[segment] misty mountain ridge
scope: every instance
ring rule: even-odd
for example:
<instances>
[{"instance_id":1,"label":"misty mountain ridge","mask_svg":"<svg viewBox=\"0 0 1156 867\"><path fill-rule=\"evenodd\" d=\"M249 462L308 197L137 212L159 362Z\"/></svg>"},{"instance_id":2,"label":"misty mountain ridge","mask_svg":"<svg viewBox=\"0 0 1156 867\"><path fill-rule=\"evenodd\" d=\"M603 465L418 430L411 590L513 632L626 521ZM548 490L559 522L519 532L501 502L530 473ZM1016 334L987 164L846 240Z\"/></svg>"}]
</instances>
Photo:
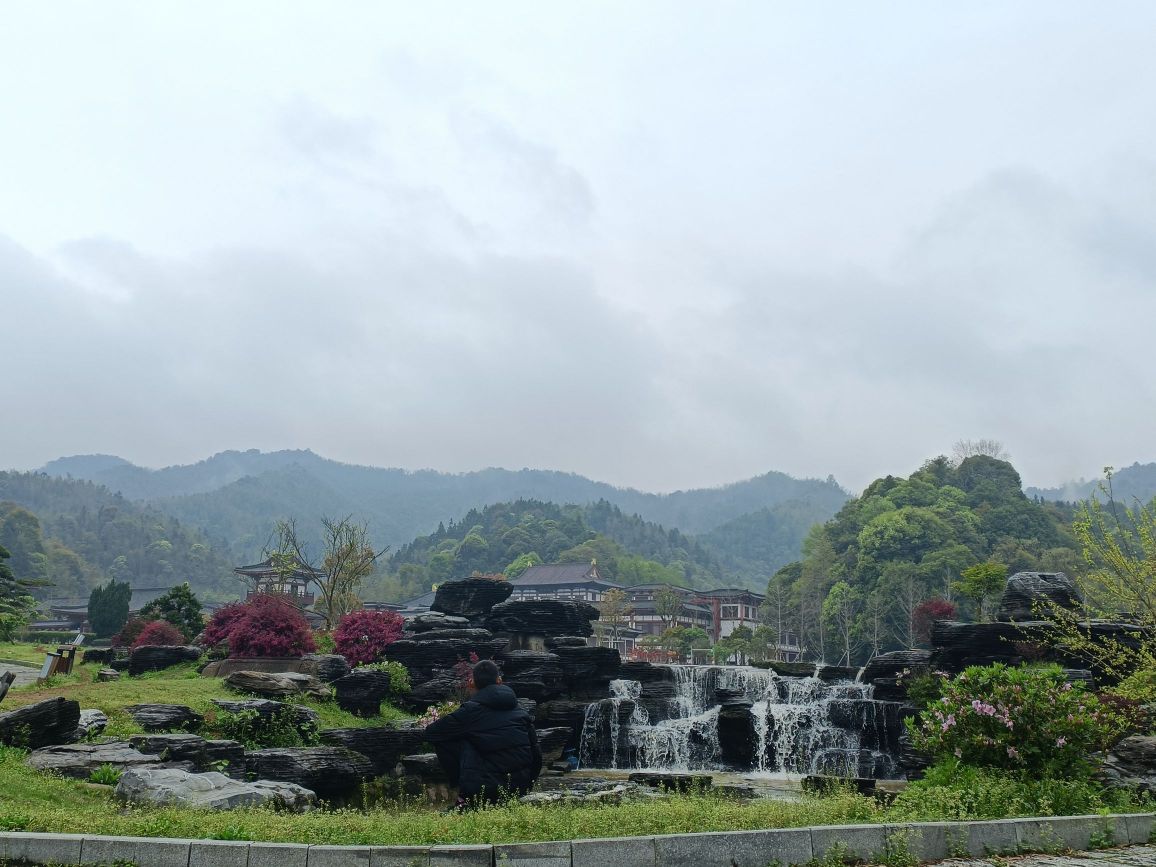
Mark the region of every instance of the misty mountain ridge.
<instances>
[{"instance_id":1,"label":"misty mountain ridge","mask_svg":"<svg viewBox=\"0 0 1156 867\"><path fill-rule=\"evenodd\" d=\"M1130 466L1113 471L1112 484L1112 493L1117 502L1131 507L1137 504L1148 504L1156 495L1156 462L1142 464L1137 462ZM1050 502L1078 502L1086 500L1094 495L1101 500L1106 500L1106 496L1099 491L1105 481L1102 476L1091 480L1080 479L1066 482L1060 486L1049 488L1029 487L1024 490L1028 497L1037 497Z\"/></svg>"}]
</instances>

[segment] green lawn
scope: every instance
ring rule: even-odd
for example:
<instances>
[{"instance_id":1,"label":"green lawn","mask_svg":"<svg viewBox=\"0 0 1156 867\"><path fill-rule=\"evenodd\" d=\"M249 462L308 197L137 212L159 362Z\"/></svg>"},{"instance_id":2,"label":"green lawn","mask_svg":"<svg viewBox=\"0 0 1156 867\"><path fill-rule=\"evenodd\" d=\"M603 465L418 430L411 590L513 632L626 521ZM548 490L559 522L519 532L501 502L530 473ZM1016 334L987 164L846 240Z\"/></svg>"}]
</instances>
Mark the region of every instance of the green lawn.
<instances>
[{"instance_id":1,"label":"green lawn","mask_svg":"<svg viewBox=\"0 0 1156 867\"><path fill-rule=\"evenodd\" d=\"M56 645L52 645L23 642L6 642L0 641L0 667L4 661L12 661L38 665L44 662L45 652L56 649Z\"/></svg>"},{"instance_id":2,"label":"green lawn","mask_svg":"<svg viewBox=\"0 0 1156 867\"><path fill-rule=\"evenodd\" d=\"M233 699L246 698L227 688L221 679L199 676L192 662L132 678L124 673L118 681L100 682L93 680L100 667L94 664L80 665L72 675L54 677L43 687L30 686L12 689L0 706L0 710L9 710L51 697L61 696L78 701L82 709L99 708L110 717L106 735L120 737L140 733L143 729L124 711L125 706L143 703L179 704L188 706L212 720L217 709L210 699ZM302 697L291 702L305 705L319 712L321 728L375 726L409 717L384 703L381 716L370 718L357 717L338 708L336 704Z\"/></svg>"}]
</instances>

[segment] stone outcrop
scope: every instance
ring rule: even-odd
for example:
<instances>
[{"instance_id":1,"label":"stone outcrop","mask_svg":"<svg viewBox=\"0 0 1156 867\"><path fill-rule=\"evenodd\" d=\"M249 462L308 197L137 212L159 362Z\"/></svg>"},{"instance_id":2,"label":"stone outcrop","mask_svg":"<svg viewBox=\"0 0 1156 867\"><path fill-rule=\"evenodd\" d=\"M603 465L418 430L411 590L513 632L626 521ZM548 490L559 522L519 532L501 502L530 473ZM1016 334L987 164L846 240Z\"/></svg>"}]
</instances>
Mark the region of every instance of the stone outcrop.
<instances>
[{"instance_id":1,"label":"stone outcrop","mask_svg":"<svg viewBox=\"0 0 1156 867\"><path fill-rule=\"evenodd\" d=\"M73 736L72 740L76 741L100 734L106 727L108 723L107 715L99 709L86 709L80 711L77 728Z\"/></svg>"},{"instance_id":2,"label":"stone outcrop","mask_svg":"<svg viewBox=\"0 0 1156 867\"><path fill-rule=\"evenodd\" d=\"M473 619L483 616L495 606L507 599L513 593L513 586L505 581L476 578L467 578L462 580L444 582L438 587L431 607L431 611Z\"/></svg>"},{"instance_id":3,"label":"stone outcrop","mask_svg":"<svg viewBox=\"0 0 1156 867\"><path fill-rule=\"evenodd\" d=\"M236 691L256 695L263 698L279 699L302 695L320 699L327 699L331 697L330 690L315 676L297 672L284 672L276 673L256 671L235 671L224 678L225 685Z\"/></svg>"},{"instance_id":4,"label":"stone outcrop","mask_svg":"<svg viewBox=\"0 0 1156 867\"><path fill-rule=\"evenodd\" d=\"M1133 735L1122 740L1106 755L1099 776L1106 784L1116 788L1135 790L1151 794L1156 793L1156 736Z\"/></svg>"},{"instance_id":5,"label":"stone outcrop","mask_svg":"<svg viewBox=\"0 0 1156 867\"><path fill-rule=\"evenodd\" d=\"M553 646L553 652L557 657L562 670L562 684L566 694L572 698L588 698L592 700L606 696L610 680L625 676L621 674L622 662L619 652L612 648L587 646L584 641L581 645L567 644Z\"/></svg>"},{"instance_id":6,"label":"stone outcrop","mask_svg":"<svg viewBox=\"0 0 1156 867\"><path fill-rule=\"evenodd\" d=\"M129 769L122 775L115 789L117 799L129 804L155 806L176 806L217 810L226 810L270 804L284 810L298 812L310 809L317 799L312 791L290 782L260 780L252 782L242 782L216 772L192 773L177 769Z\"/></svg>"},{"instance_id":7,"label":"stone outcrop","mask_svg":"<svg viewBox=\"0 0 1156 867\"><path fill-rule=\"evenodd\" d=\"M496 660L501 669L503 682L510 686L518 697L541 701L560 695L562 690L563 670L558 655L551 653L526 650L508 650L498 655Z\"/></svg>"},{"instance_id":8,"label":"stone outcrop","mask_svg":"<svg viewBox=\"0 0 1156 867\"><path fill-rule=\"evenodd\" d=\"M566 725L561 727L543 728L536 731L544 764L548 765L552 762L558 761L567 747L572 745L574 734L572 729Z\"/></svg>"},{"instance_id":9,"label":"stone outcrop","mask_svg":"<svg viewBox=\"0 0 1156 867\"><path fill-rule=\"evenodd\" d=\"M496 637L484 630L476 630L476 637L447 639L427 638L430 632L416 634L393 642L385 648L384 655L387 660L394 660L406 666L415 682L427 679L440 669L449 669L459 662L467 660L472 652L480 658L490 658L504 649L507 644L506 639Z\"/></svg>"},{"instance_id":10,"label":"stone outcrop","mask_svg":"<svg viewBox=\"0 0 1156 867\"><path fill-rule=\"evenodd\" d=\"M873 684L875 699L891 701L902 701L907 699L907 686L912 677L930 672L931 650L900 650L881 654L871 659L860 674L860 681Z\"/></svg>"},{"instance_id":11,"label":"stone outcrop","mask_svg":"<svg viewBox=\"0 0 1156 867\"><path fill-rule=\"evenodd\" d=\"M141 727L150 732L180 729L187 730L198 728L204 721L203 716L187 706L166 704L139 704L124 707L125 709Z\"/></svg>"},{"instance_id":12,"label":"stone outcrop","mask_svg":"<svg viewBox=\"0 0 1156 867\"><path fill-rule=\"evenodd\" d=\"M507 601L493 606L485 620L486 627L494 632L517 633L532 635L588 636L593 634L592 621L598 619L599 613L595 607L584 602L550 599L525 599Z\"/></svg>"},{"instance_id":13,"label":"stone outcrop","mask_svg":"<svg viewBox=\"0 0 1156 867\"><path fill-rule=\"evenodd\" d=\"M457 629L468 628L472 625L469 618L456 615L445 614L437 611L432 611L414 617L407 622L406 627L408 631L416 633L447 629Z\"/></svg>"},{"instance_id":14,"label":"stone outcrop","mask_svg":"<svg viewBox=\"0 0 1156 867\"><path fill-rule=\"evenodd\" d=\"M60 697L55 697L0 714L0 743L11 746L20 746L32 749L70 742L75 736L80 719L80 708L78 702Z\"/></svg>"},{"instance_id":15,"label":"stone outcrop","mask_svg":"<svg viewBox=\"0 0 1156 867\"><path fill-rule=\"evenodd\" d=\"M165 761L187 762L197 769L210 768L216 763L223 761L234 767L242 767L244 760L244 748L239 742L230 740L207 740L196 735L181 733L167 733L165 734L137 735L130 737L129 742L138 752L156 756Z\"/></svg>"},{"instance_id":16,"label":"stone outcrop","mask_svg":"<svg viewBox=\"0 0 1156 867\"><path fill-rule=\"evenodd\" d=\"M1055 608L1070 610L1079 608L1084 600L1073 579L1062 572L1049 573L1041 572L1018 572L1007 579L997 615L997 620L1009 622L1048 620L1048 615Z\"/></svg>"},{"instance_id":17,"label":"stone outcrop","mask_svg":"<svg viewBox=\"0 0 1156 867\"><path fill-rule=\"evenodd\" d=\"M52 772L64 776L84 780L88 780L93 771L106 765L122 770L134 767L159 767L162 763L158 756L142 753L123 740L97 744L71 744L51 746L35 750L27 757L26 764L35 770Z\"/></svg>"},{"instance_id":18,"label":"stone outcrop","mask_svg":"<svg viewBox=\"0 0 1156 867\"><path fill-rule=\"evenodd\" d=\"M304 673L312 674L323 683L330 683L350 673L351 669L350 663L344 656L337 654L308 654L302 657L302 664L312 668L312 671L306 669Z\"/></svg>"},{"instance_id":19,"label":"stone outcrop","mask_svg":"<svg viewBox=\"0 0 1156 867\"><path fill-rule=\"evenodd\" d=\"M324 745L341 747L359 753L369 759L376 775L391 774L402 756L416 752L424 741L423 727L409 725L394 727L350 728L327 729L320 732L320 739Z\"/></svg>"},{"instance_id":20,"label":"stone outcrop","mask_svg":"<svg viewBox=\"0 0 1156 867\"><path fill-rule=\"evenodd\" d=\"M127 668L130 675L138 675L145 672L160 670L185 662L197 661L202 653L202 648L195 646L156 646L146 645L132 649Z\"/></svg>"},{"instance_id":21,"label":"stone outcrop","mask_svg":"<svg viewBox=\"0 0 1156 867\"><path fill-rule=\"evenodd\" d=\"M372 778L375 773L374 764L364 755L341 747L324 746L301 748L272 748L249 752L246 757L247 771L258 779L291 782L317 793L319 797L327 799L341 799L355 794L363 781Z\"/></svg>"},{"instance_id":22,"label":"stone outcrop","mask_svg":"<svg viewBox=\"0 0 1156 867\"><path fill-rule=\"evenodd\" d=\"M367 717L379 715L382 701L388 697L391 691L391 684L388 672L366 669L355 669L345 676L335 681L333 685L337 703L339 707L358 716Z\"/></svg>"}]
</instances>

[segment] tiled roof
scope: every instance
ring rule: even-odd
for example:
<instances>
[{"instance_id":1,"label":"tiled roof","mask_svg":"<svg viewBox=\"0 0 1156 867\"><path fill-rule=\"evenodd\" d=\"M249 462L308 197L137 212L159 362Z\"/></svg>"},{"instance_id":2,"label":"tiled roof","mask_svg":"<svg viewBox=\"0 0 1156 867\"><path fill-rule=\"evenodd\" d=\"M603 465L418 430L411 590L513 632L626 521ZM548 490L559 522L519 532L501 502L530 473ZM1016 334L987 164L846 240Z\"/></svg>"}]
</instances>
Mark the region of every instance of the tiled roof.
<instances>
[{"instance_id":1,"label":"tiled roof","mask_svg":"<svg viewBox=\"0 0 1156 867\"><path fill-rule=\"evenodd\" d=\"M545 565L532 566L521 575L509 583L520 586L537 586L578 584L595 582L608 587L620 586L606 581L598 574L596 565L587 563L561 563Z\"/></svg>"}]
</instances>

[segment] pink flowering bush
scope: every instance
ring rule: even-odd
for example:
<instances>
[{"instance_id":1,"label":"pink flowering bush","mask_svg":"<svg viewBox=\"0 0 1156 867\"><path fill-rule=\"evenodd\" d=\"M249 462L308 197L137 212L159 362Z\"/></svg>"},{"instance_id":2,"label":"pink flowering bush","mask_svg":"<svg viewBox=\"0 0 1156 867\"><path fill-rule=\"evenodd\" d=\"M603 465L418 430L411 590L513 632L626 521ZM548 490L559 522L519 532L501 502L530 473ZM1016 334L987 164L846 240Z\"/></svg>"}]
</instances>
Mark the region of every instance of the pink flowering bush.
<instances>
[{"instance_id":1,"label":"pink flowering bush","mask_svg":"<svg viewBox=\"0 0 1156 867\"><path fill-rule=\"evenodd\" d=\"M395 612L360 610L342 616L333 635L336 652L346 657L350 664L355 667L376 662L382 659L386 647L401 637L404 627L404 619Z\"/></svg>"},{"instance_id":2,"label":"pink flowering bush","mask_svg":"<svg viewBox=\"0 0 1156 867\"><path fill-rule=\"evenodd\" d=\"M1089 771L1088 754L1104 749L1119 735L1119 721L1116 714L1080 683L1067 682L1062 669L1056 665L1017 667L996 664L985 667L970 667L953 680L943 682L942 696L907 724L915 747L940 759L954 759L967 765L1010 769L1036 775L1071 777L1084 775Z\"/></svg>"}]
</instances>

